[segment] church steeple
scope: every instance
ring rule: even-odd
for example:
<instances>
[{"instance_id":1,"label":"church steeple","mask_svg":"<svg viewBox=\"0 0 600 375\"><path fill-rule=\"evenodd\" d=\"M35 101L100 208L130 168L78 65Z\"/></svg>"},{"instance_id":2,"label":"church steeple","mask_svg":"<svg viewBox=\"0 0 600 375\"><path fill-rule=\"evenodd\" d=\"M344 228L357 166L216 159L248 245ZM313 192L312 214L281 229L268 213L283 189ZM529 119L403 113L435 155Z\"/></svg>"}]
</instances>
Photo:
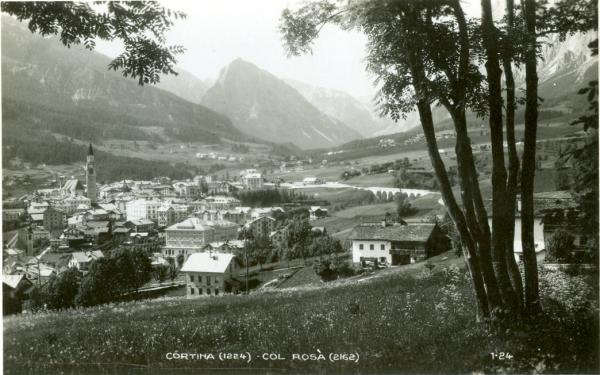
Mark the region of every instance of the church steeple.
<instances>
[{"instance_id":1,"label":"church steeple","mask_svg":"<svg viewBox=\"0 0 600 375\"><path fill-rule=\"evenodd\" d=\"M93 150L91 142L88 149L86 168L86 179L87 199L88 197L93 205L97 202L96 175L94 163L94 157Z\"/></svg>"}]
</instances>

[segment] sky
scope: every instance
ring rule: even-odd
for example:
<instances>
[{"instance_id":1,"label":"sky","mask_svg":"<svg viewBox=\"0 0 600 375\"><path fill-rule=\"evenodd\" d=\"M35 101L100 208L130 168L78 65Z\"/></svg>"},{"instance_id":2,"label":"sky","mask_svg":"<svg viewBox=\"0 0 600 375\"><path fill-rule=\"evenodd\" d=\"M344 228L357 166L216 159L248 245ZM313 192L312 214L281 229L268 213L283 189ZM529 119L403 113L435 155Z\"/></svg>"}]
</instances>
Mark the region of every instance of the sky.
<instances>
[{"instance_id":1,"label":"sky","mask_svg":"<svg viewBox=\"0 0 600 375\"><path fill-rule=\"evenodd\" d=\"M186 52L178 57L178 66L190 72L201 79L209 78L216 79L221 69L235 59L239 57L256 65L281 78L289 78L315 85L345 91L358 98L374 96L373 79L365 70L365 50L366 38L361 33L344 31L334 26L324 28L320 36L313 47L313 54L287 58L278 28L281 11L287 7L297 7L300 2L293 0L194 0L163 1L168 8L184 11L187 15L187 20L178 20L167 36L167 44L179 44L187 48ZM106 43L98 43L97 50L112 57L119 52L118 46Z\"/></svg>"},{"instance_id":2,"label":"sky","mask_svg":"<svg viewBox=\"0 0 600 375\"><path fill-rule=\"evenodd\" d=\"M278 28L281 12L286 8L298 8L304 0L163 0L162 3L169 8L182 11L188 15L186 20L178 20L166 37L169 45L182 45L188 50L178 58L178 66L190 72L201 79L216 79L221 69L236 58L241 58L262 68L281 78L289 78L315 85L344 91L360 99L370 99L376 94L373 84L374 77L366 72L365 55L366 36L357 32L342 31L335 26L325 27L313 47L313 54L287 58ZM119 46L100 41L96 47L99 51L113 57L120 51ZM479 12L477 0L462 0L466 15L475 15ZM501 0L492 0L496 7Z\"/></svg>"}]
</instances>

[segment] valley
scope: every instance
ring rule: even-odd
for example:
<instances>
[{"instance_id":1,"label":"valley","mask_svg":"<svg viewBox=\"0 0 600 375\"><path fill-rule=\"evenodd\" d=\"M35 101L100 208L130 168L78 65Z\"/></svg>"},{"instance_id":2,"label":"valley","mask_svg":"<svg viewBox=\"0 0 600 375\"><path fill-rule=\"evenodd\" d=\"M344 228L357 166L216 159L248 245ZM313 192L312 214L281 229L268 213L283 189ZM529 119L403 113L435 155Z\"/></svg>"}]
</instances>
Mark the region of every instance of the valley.
<instances>
[{"instance_id":1,"label":"valley","mask_svg":"<svg viewBox=\"0 0 600 375\"><path fill-rule=\"evenodd\" d=\"M177 3L185 12L168 9L165 2L3 2L1 16L3 305L5 373L163 373L216 372L352 374L440 373L595 373L598 363L598 196L597 29L580 9L595 8L586 2L553 0L547 5L526 0L514 10L519 24L511 26L511 3L483 0L481 12L464 2L336 1L298 3L225 0ZM539 33L540 28L569 26L574 29Z\"/></svg>"}]
</instances>

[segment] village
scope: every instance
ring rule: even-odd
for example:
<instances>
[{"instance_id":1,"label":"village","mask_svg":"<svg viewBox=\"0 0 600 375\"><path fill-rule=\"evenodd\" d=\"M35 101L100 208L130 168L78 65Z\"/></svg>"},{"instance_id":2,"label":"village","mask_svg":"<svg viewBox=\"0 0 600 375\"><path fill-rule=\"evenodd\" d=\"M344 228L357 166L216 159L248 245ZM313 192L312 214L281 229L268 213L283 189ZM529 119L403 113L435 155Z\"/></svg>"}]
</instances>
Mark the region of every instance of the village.
<instances>
[{"instance_id":1,"label":"village","mask_svg":"<svg viewBox=\"0 0 600 375\"><path fill-rule=\"evenodd\" d=\"M97 183L93 147L90 143L86 157L85 184L75 178L60 178L56 187L38 189L33 193L5 203L3 218L5 233L3 252L3 279L5 314L41 308L34 295L52 279L71 269L75 269L79 283L90 272L93 262L119 252L140 252L147 258L144 281L135 288L135 298L152 298L160 296L201 297L232 293L247 293L254 289L313 285L341 278L365 277L385 268L397 268L416 263L432 268L428 259L437 255L460 256L460 245L452 241L452 229L440 198L436 208L426 217L401 217L400 211L369 217L338 233L335 228L327 228L330 202L297 192L303 188L348 186L340 183L326 182L316 177L307 177L296 183L270 182L255 169L242 170L238 176L229 180L218 180L210 176L196 176L192 180L178 181L158 177L151 181L126 180L102 185ZM581 230L570 225L568 218L575 214L576 204L569 191L536 193L535 244L539 260L543 261L547 243L556 231L567 228L574 235L573 252L584 257L587 238ZM370 188L367 192L384 205L397 201L399 194L416 198L437 193L426 190L390 188ZM515 257L519 262L522 253L519 216L517 211L515 226ZM131 290L124 288L114 299L131 298ZM414 175L432 177L417 168Z\"/></svg>"}]
</instances>

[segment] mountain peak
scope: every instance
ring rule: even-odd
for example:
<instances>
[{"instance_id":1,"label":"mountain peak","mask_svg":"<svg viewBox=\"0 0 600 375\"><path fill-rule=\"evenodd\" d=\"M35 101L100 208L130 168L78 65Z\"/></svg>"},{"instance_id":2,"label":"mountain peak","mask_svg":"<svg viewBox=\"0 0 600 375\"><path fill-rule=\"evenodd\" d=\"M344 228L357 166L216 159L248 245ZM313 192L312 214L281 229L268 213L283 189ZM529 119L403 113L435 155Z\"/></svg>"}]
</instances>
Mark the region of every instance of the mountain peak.
<instances>
[{"instance_id":1,"label":"mountain peak","mask_svg":"<svg viewBox=\"0 0 600 375\"><path fill-rule=\"evenodd\" d=\"M212 109L228 115L237 128L267 140L279 143L292 141L295 145L305 148L331 147L355 139L361 138L360 134L340 121L330 118L310 103L294 88L272 74L245 60L238 58L222 69L216 84L204 95L202 103Z\"/></svg>"}]
</instances>

